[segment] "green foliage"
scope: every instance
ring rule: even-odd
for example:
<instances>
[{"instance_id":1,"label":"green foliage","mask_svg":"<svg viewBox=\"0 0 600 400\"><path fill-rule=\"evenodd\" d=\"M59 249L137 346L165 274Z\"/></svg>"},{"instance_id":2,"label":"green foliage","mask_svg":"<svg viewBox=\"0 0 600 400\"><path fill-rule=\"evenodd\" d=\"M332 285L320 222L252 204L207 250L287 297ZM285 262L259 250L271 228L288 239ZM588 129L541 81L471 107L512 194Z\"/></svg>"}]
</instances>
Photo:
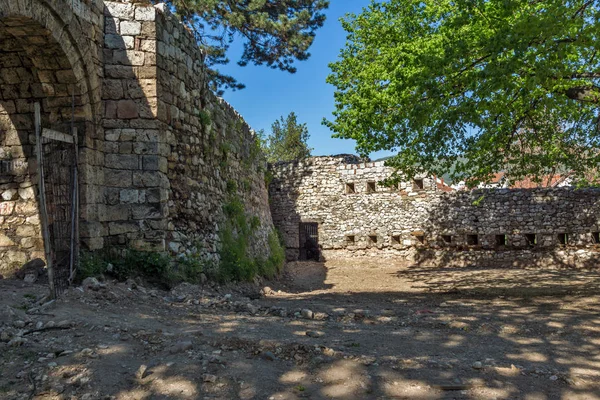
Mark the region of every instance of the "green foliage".
<instances>
[{"instance_id":1,"label":"green foliage","mask_svg":"<svg viewBox=\"0 0 600 400\"><path fill-rule=\"evenodd\" d=\"M204 110L200 110L198 115L200 122L200 124L204 127L205 127L211 124L212 121L211 116L209 112Z\"/></svg>"},{"instance_id":2,"label":"green foliage","mask_svg":"<svg viewBox=\"0 0 600 400\"><path fill-rule=\"evenodd\" d=\"M399 153L387 162L411 177L421 172L430 172L440 176L449 171L453 180L466 180L471 185L490 180L495 172L504 171L511 181L527 176L539 179L556 171L572 171L577 177L596 167L600 159L599 111L600 97L600 58L597 53L600 1L462 0L423 1L419 0L375 1L359 15L350 15L341 22L348 33L348 41L337 62L330 64L332 72L327 81L336 87L334 120L323 122L333 130L335 137L357 140L357 150L363 155L380 150L393 150Z\"/></svg>"},{"instance_id":3,"label":"green foliage","mask_svg":"<svg viewBox=\"0 0 600 400\"><path fill-rule=\"evenodd\" d=\"M242 183L242 187L245 192L250 192L252 187L250 181L247 179L243 179L241 183Z\"/></svg>"},{"instance_id":4,"label":"green foliage","mask_svg":"<svg viewBox=\"0 0 600 400\"><path fill-rule=\"evenodd\" d=\"M292 111L286 118L282 117L271 125L271 134L266 137L263 131L259 132L264 152L268 162L273 163L280 161L291 161L305 158L310 156L312 149L308 147L307 143L309 136L308 129L305 123L301 124L298 123L296 114Z\"/></svg>"},{"instance_id":5,"label":"green foliage","mask_svg":"<svg viewBox=\"0 0 600 400\"><path fill-rule=\"evenodd\" d=\"M103 251L93 252L86 252L80 252L80 258L79 265L77 271L77 276L76 276L78 280L83 280L88 277L97 277L107 272L107 267L110 261L107 253Z\"/></svg>"},{"instance_id":6,"label":"green foliage","mask_svg":"<svg viewBox=\"0 0 600 400\"><path fill-rule=\"evenodd\" d=\"M199 251L200 247L197 243L190 253L177 257L175 274L178 280L191 283L196 284L201 282L201 275L206 269L206 262Z\"/></svg>"},{"instance_id":7,"label":"green foliage","mask_svg":"<svg viewBox=\"0 0 600 400\"><path fill-rule=\"evenodd\" d=\"M172 8L189 28L194 32L198 42L206 54L208 66L227 64L229 60L226 56L227 50L235 37L243 41L243 51L238 64L244 66L248 64L261 65L294 73L296 69L293 64L297 60L306 60L309 56L308 50L314 39L316 30L322 26L326 16L321 12L328 8L329 0L167 0L167 5ZM216 69L210 69L209 73L214 91L224 88L240 89L244 87L232 77L221 74Z\"/></svg>"},{"instance_id":8,"label":"green foliage","mask_svg":"<svg viewBox=\"0 0 600 400\"><path fill-rule=\"evenodd\" d=\"M237 184L235 181L230 179L226 183L226 192L231 195L236 193L238 189Z\"/></svg>"},{"instance_id":9,"label":"green foliage","mask_svg":"<svg viewBox=\"0 0 600 400\"><path fill-rule=\"evenodd\" d=\"M272 278L280 272L285 262L285 250L281 236L279 232L274 230L268 234L269 257L261 265L260 274L268 278Z\"/></svg>"},{"instance_id":10,"label":"green foliage","mask_svg":"<svg viewBox=\"0 0 600 400\"><path fill-rule=\"evenodd\" d=\"M473 206L479 207L484 199L485 199L485 195L482 195L475 200L472 203Z\"/></svg>"},{"instance_id":11,"label":"green foliage","mask_svg":"<svg viewBox=\"0 0 600 400\"><path fill-rule=\"evenodd\" d=\"M264 178L265 182L265 186L268 188L271 182L273 181L274 177L273 172L270 170L268 168L265 172Z\"/></svg>"},{"instance_id":12,"label":"green foliage","mask_svg":"<svg viewBox=\"0 0 600 400\"><path fill-rule=\"evenodd\" d=\"M77 279L82 280L88 277L95 277L106 274L112 276L117 279L123 281L129 278L140 277L153 284L164 286L170 286L180 280L173 268L170 257L166 254L154 252L147 252L129 249L125 249L121 251L111 251L83 252L77 274Z\"/></svg>"},{"instance_id":13,"label":"green foliage","mask_svg":"<svg viewBox=\"0 0 600 400\"><path fill-rule=\"evenodd\" d=\"M260 220L257 216L247 217L242 201L236 196L230 196L229 201L223 207L226 219L220 230L221 247L220 252L220 262L216 278L223 282L234 281L249 281L259 274L270 278L276 275L281 269L285 260L285 253L279 237L276 232L271 232L268 237L269 257L265 259L250 256L250 242L260 225Z\"/></svg>"},{"instance_id":14,"label":"green foliage","mask_svg":"<svg viewBox=\"0 0 600 400\"><path fill-rule=\"evenodd\" d=\"M223 206L223 210L226 217L226 221L220 232L221 245L220 256L221 259L218 278L222 281L241 280L251 280L256 274L258 269L255 260L251 258L248 254L249 241L253 232L253 228L249 222L244 209L244 205L238 197L234 195L229 195L230 200Z\"/></svg>"}]
</instances>

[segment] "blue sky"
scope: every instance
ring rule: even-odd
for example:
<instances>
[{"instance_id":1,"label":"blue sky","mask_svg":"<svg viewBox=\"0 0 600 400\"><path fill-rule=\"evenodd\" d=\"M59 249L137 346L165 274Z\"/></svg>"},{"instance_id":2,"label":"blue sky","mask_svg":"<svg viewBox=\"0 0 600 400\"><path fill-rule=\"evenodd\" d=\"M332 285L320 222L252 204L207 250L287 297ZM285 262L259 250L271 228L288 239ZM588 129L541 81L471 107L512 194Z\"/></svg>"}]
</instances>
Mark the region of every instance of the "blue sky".
<instances>
[{"instance_id":1,"label":"blue sky","mask_svg":"<svg viewBox=\"0 0 600 400\"><path fill-rule=\"evenodd\" d=\"M309 146L313 148L313 155L327 155L345 153L355 153L353 140L332 139L330 130L321 124L323 118L330 118L334 108L333 87L325 82L329 71L328 64L336 60L346 40L346 35L338 19L347 13L358 13L369 4L370 0L332 0L329 8L326 13L327 19L324 26L317 32L315 40L310 49L311 57L306 61L296 63L298 70L295 74L291 74L263 66L254 66L240 67L236 64L241 50L241 46L232 46L229 56L231 64L219 68L223 73L231 75L247 86L241 91L227 91L223 97L241 113L254 130L264 129L269 132L272 123L281 116L286 116L293 111L297 114L299 122L306 123L310 133ZM374 158L390 154L387 152L379 152L370 156Z\"/></svg>"}]
</instances>

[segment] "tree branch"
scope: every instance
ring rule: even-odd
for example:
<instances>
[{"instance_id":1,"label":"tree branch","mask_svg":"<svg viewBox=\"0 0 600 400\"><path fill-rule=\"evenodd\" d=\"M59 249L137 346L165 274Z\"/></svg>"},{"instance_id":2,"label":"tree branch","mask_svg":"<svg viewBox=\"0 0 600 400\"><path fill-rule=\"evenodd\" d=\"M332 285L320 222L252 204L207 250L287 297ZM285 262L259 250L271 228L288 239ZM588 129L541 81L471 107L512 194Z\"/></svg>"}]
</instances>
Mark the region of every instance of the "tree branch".
<instances>
[{"instance_id":1,"label":"tree branch","mask_svg":"<svg viewBox=\"0 0 600 400\"><path fill-rule=\"evenodd\" d=\"M570 88L566 90L565 95L569 98L574 100L596 104L600 104L600 86L583 86L579 87Z\"/></svg>"},{"instance_id":2,"label":"tree branch","mask_svg":"<svg viewBox=\"0 0 600 400\"><path fill-rule=\"evenodd\" d=\"M586 2L573 14L572 18L576 18L580 14L593 3L594 3L595 0L590 0Z\"/></svg>"}]
</instances>

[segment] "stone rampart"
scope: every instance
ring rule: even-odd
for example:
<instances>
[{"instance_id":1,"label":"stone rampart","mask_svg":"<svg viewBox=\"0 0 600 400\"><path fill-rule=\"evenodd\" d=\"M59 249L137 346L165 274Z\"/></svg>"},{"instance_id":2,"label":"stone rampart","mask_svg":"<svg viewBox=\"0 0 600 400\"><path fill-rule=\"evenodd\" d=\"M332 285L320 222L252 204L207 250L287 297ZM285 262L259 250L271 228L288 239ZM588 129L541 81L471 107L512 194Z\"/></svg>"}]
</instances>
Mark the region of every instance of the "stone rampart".
<instances>
[{"instance_id":1,"label":"stone rampart","mask_svg":"<svg viewBox=\"0 0 600 400\"><path fill-rule=\"evenodd\" d=\"M402 182L392 188L378 185L393 172L381 162L362 163L350 157L315 157L299 162L274 164L271 168L274 178L270 186L271 208L274 223L284 235L288 259L296 259L300 252L300 223L318 222L319 243L324 258L356 256L399 257L412 264L417 263L453 265L533 266L542 265L593 267L599 258L600 226L600 190L563 188L551 189L485 189L470 191L450 191L440 180L433 177L422 177L412 182Z\"/></svg>"},{"instance_id":2,"label":"stone rampart","mask_svg":"<svg viewBox=\"0 0 600 400\"><path fill-rule=\"evenodd\" d=\"M264 179L265 165L257 154L254 133L235 110L209 90L204 58L191 33L161 5L153 6L149 2L86 0L12 0L0 3L0 273L6 273L43 252L38 209L33 103L41 103L43 127L65 132L74 124L78 128L81 212L80 229L83 249L95 250L116 246L180 254L194 247L198 255L215 258L219 243L219 227L224 221L223 206L234 196L241 200L248 214L257 217L261 222L253 248L264 255L266 235L272 228Z\"/></svg>"}]
</instances>

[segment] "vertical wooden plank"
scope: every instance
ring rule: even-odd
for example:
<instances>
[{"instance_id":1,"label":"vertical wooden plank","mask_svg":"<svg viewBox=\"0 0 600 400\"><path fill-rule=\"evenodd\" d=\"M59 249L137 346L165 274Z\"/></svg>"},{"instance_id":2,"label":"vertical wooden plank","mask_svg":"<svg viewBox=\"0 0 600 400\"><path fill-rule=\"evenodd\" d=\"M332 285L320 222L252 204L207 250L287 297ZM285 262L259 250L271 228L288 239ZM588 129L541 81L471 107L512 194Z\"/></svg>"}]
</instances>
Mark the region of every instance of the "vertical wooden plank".
<instances>
[{"instance_id":1,"label":"vertical wooden plank","mask_svg":"<svg viewBox=\"0 0 600 400\"><path fill-rule=\"evenodd\" d=\"M73 127L72 129L74 157L73 172L73 182L71 208L71 223L70 266L69 283L71 284L76 274L79 251L79 231L78 227L79 211L79 198L78 175L78 143L77 128Z\"/></svg>"},{"instance_id":2,"label":"vertical wooden plank","mask_svg":"<svg viewBox=\"0 0 600 400\"><path fill-rule=\"evenodd\" d=\"M36 140L36 153L38 168L37 174L38 180L39 204L42 228L42 234L44 245L45 254L48 272L50 291L50 296L55 299L56 295L56 290L54 280L53 260L52 259L50 237L48 227L48 216L47 212L45 188L42 145L41 126L41 116L40 103L36 102L34 105L34 117Z\"/></svg>"}]
</instances>

